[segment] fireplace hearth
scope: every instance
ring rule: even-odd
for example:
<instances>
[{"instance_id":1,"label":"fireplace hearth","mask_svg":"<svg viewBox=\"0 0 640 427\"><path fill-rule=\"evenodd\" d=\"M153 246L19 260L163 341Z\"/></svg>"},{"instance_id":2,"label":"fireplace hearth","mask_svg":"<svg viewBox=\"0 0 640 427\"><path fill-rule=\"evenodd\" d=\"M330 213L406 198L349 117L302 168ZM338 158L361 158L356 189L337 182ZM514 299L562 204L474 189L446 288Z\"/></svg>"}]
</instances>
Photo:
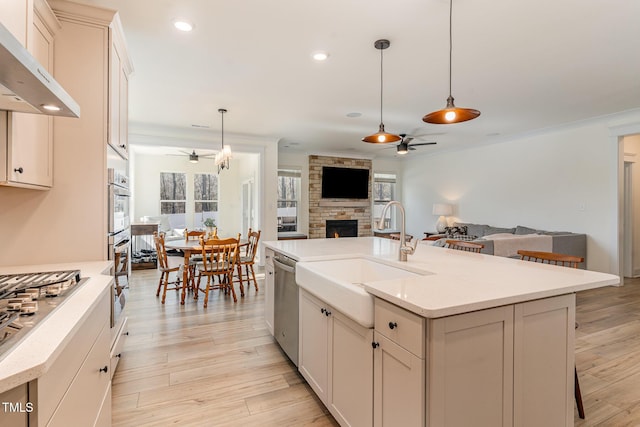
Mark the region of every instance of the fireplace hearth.
<instances>
[{"instance_id":1,"label":"fireplace hearth","mask_svg":"<svg viewBox=\"0 0 640 427\"><path fill-rule=\"evenodd\" d=\"M326 220L326 238L354 237L358 237L358 220Z\"/></svg>"}]
</instances>

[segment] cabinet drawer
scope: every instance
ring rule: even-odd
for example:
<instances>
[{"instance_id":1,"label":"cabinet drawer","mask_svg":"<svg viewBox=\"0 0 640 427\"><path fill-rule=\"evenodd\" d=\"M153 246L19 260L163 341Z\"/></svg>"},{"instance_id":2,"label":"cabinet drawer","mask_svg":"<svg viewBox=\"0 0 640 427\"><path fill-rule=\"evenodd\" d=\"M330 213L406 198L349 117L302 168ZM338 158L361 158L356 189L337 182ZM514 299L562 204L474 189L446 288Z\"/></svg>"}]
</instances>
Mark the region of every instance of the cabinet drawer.
<instances>
[{"instance_id":1,"label":"cabinet drawer","mask_svg":"<svg viewBox=\"0 0 640 427\"><path fill-rule=\"evenodd\" d=\"M375 330L390 339L419 357L424 359L426 333L425 324L425 319L417 315L385 301L377 298L375 300Z\"/></svg>"},{"instance_id":2,"label":"cabinet drawer","mask_svg":"<svg viewBox=\"0 0 640 427\"><path fill-rule=\"evenodd\" d=\"M118 332L118 334L111 350L110 373L110 377L113 378L115 371L120 360L122 355L122 350L126 338L127 330L127 324L128 318L125 318L121 328Z\"/></svg>"},{"instance_id":3,"label":"cabinet drawer","mask_svg":"<svg viewBox=\"0 0 640 427\"><path fill-rule=\"evenodd\" d=\"M102 330L73 381L47 425L50 427L75 425L80 426L93 426L102 407L105 394L110 386L109 361L110 330L108 322L104 322Z\"/></svg>"},{"instance_id":4,"label":"cabinet drawer","mask_svg":"<svg viewBox=\"0 0 640 427\"><path fill-rule=\"evenodd\" d=\"M37 385L38 407L38 420L44 425L50 418L58 404L69 387L86 357L106 324L108 329L110 302L110 289L105 289L96 306L79 328L61 353L46 373L36 381Z\"/></svg>"}]
</instances>

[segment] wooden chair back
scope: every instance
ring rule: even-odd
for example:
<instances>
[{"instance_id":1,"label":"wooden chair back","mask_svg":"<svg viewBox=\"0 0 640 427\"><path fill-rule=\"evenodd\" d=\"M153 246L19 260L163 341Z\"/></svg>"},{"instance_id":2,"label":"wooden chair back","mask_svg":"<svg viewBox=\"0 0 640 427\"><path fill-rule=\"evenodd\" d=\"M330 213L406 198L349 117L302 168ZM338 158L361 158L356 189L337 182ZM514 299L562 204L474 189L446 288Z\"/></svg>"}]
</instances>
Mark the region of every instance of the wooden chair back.
<instances>
[{"instance_id":1,"label":"wooden chair back","mask_svg":"<svg viewBox=\"0 0 640 427\"><path fill-rule=\"evenodd\" d=\"M165 233L163 232L158 233L157 230L153 232L154 241L156 249L158 261L161 269L169 269L167 255L165 244Z\"/></svg>"},{"instance_id":2,"label":"wooden chair back","mask_svg":"<svg viewBox=\"0 0 640 427\"><path fill-rule=\"evenodd\" d=\"M236 238L214 239L208 239L200 238L200 245L202 246L203 270L204 274L226 275L233 274L239 254L240 233Z\"/></svg>"},{"instance_id":3,"label":"wooden chair back","mask_svg":"<svg viewBox=\"0 0 640 427\"><path fill-rule=\"evenodd\" d=\"M576 256L550 252L519 250L516 252L521 256L521 260L544 263L548 264L557 265L574 268L578 268L578 264L584 262L584 258Z\"/></svg>"},{"instance_id":4,"label":"wooden chair back","mask_svg":"<svg viewBox=\"0 0 640 427\"><path fill-rule=\"evenodd\" d=\"M191 240L196 240L194 241L198 242L200 237L205 235L206 233L205 231L197 230L191 230L185 229L184 234L185 238L185 242L187 243Z\"/></svg>"},{"instance_id":5,"label":"wooden chair back","mask_svg":"<svg viewBox=\"0 0 640 427\"><path fill-rule=\"evenodd\" d=\"M248 234L248 242L244 256L243 262L245 263L249 262L253 263L255 258L261 233L261 230L253 231L249 227Z\"/></svg>"},{"instance_id":6,"label":"wooden chair back","mask_svg":"<svg viewBox=\"0 0 640 427\"><path fill-rule=\"evenodd\" d=\"M484 244L473 242L468 241L452 240L447 240L445 241L447 249L448 248L468 252L480 253L483 248L484 248Z\"/></svg>"}]
</instances>

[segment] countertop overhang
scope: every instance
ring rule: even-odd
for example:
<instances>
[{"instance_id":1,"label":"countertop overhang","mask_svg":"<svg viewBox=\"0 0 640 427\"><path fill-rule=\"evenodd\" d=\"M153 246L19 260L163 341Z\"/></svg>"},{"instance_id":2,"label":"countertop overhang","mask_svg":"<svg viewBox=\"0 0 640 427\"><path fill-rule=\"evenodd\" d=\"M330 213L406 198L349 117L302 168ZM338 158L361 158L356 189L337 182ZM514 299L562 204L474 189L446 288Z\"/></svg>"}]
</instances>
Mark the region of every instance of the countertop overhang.
<instances>
[{"instance_id":1,"label":"countertop overhang","mask_svg":"<svg viewBox=\"0 0 640 427\"><path fill-rule=\"evenodd\" d=\"M393 280L379 281L364 284L365 291L427 318L435 318L576 292L620 283L620 277L611 274L542 264L490 255L471 253L419 244L414 255L410 255L407 262L397 262L399 241L375 237L320 239L263 242L265 246L299 261L309 262L345 258L363 257L413 271L433 273L429 275Z\"/></svg>"},{"instance_id":2,"label":"countertop overhang","mask_svg":"<svg viewBox=\"0 0 640 427\"><path fill-rule=\"evenodd\" d=\"M113 261L86 262L0 267L0 274L9 274L48 271L71 270L81 270L81 277L89 279L78 289L64 301L16 345L6 353L0 361L0 393L6 391L35 379L46 373L62 351L67 343L72 339L77 329L92 310L105 290L113 285L113 278L109 274Z\"/></svg>"}]
</instances>

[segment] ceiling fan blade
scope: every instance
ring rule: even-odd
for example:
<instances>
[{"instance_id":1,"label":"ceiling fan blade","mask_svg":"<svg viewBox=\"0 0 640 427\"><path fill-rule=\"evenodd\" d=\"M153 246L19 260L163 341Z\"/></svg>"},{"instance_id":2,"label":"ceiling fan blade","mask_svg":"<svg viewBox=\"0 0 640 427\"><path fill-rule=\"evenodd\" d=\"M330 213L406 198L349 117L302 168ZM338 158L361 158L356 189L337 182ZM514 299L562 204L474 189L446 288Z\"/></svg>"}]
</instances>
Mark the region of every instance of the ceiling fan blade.
<instances>
[{"instance_id":1,"label":"ceiling fan blade","mask_svg":"<svg viewBox=\"0 0 640 427\"><path fill-rule=\"evenodd\" d=\"M438 143L436 142L424 142L422 143L414 143L409 145L412 146L420 146L431 145L435 145Z\"/></svg>"}]
</instances>

